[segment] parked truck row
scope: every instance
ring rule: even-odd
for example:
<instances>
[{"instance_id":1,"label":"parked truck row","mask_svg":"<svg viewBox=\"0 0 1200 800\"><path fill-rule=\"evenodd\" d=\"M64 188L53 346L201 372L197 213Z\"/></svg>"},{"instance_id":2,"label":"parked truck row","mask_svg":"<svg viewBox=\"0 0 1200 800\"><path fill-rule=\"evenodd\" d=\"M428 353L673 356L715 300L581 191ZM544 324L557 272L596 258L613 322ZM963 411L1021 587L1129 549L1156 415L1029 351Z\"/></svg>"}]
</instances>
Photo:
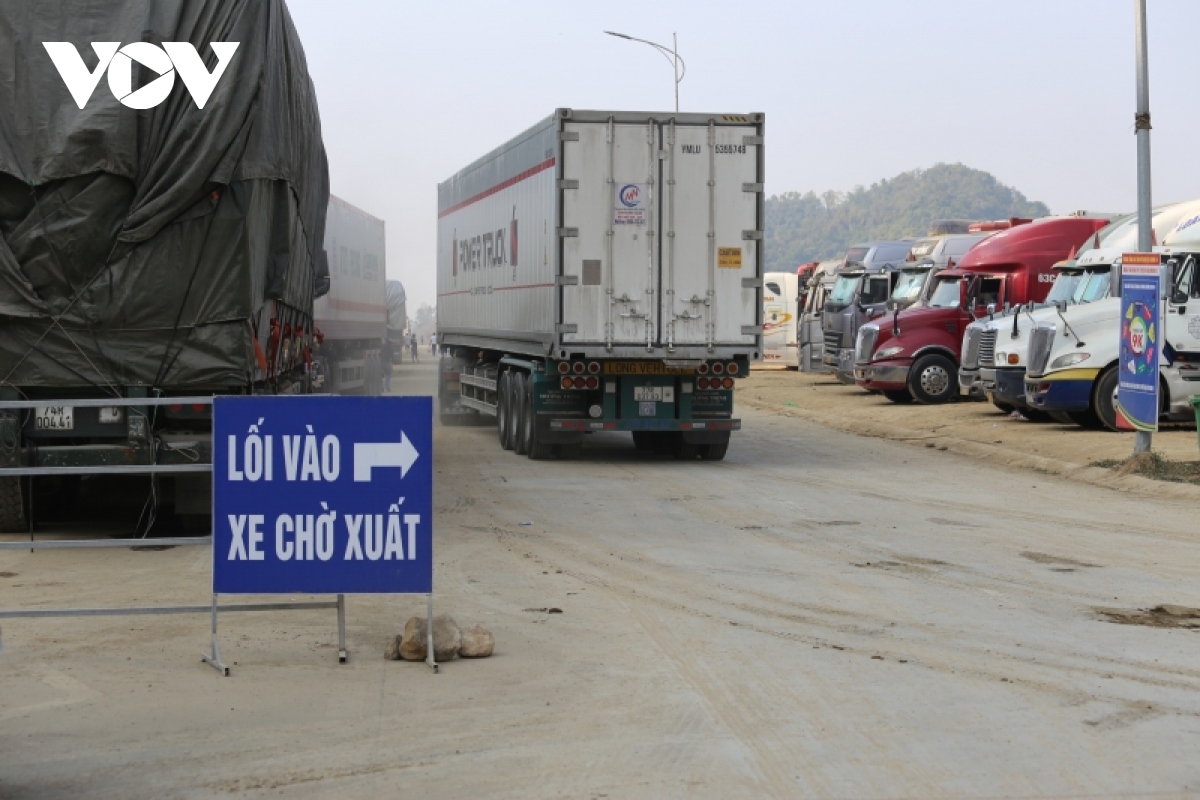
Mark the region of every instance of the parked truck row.
<instances>
[{"instance_id":1,"label":"parked truck row","mask_svg":"<svg viewBox=\"0 0 1200 800\"><path fill-rule=\"evenodd\" d=\"M920 240L864 243L850 248L845 257L812 269L806 303L796 305L797 367L805 371L824 371L898 403L938 404L961 398L984 398L1006 414L1018 409L1024 417L1118 430L1115 398L1120 372L1120 256L1135 249L1138 221L1135 215L1079 212L1057 217L971 222L966 233L940 233ZM1189 400L1200 393L1200 275L1196 263L1200 245L1200 200L1154 208L1151 226L1169 292L1160 355L1162 418L1183 421L1193 417ZM905 244L910 250L901 258L897 253Z\"/></svg>"}]
</instances>

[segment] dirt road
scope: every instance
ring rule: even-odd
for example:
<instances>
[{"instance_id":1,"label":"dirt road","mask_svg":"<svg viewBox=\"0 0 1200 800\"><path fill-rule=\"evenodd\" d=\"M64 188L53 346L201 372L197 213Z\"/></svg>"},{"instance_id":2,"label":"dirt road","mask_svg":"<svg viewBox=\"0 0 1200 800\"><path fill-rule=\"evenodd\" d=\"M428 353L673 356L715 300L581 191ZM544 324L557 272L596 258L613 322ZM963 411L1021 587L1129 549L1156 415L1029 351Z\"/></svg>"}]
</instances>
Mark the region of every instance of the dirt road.
<instances>
[{"instance_id":1,"label":"dirt road","mask_svg":"<svg viewBox=\"0 0 1200 800\"><path fill-rule=\"evenodd\" d=\"M326 797L939 797L1190 796L1200 789L1200 638L1186 614L1108 616L1162 605L1200 608L1200 531L1194 505L1070 483L1061 477L985 465L956 454L842 433L806 421L750 410L725 463L678 463L637 454L624 436L595 435L578 462L532 462L500 450L489 428L443 428L437 434L436 602L463 623L482 622L497 634L497 654L489 660L449 663L435 676L423 665L381 660L385 639L422 606L418 598L352 598L349 603L350 664L337 666L332 611L231 615L222 621L226 658L238 664L224 680L199 662L208 619L188 616L5 622L0 671L0 797ZM0 552L0 606L204 603L210 572L206 548L162 551ZM431 388L432 370L402 372L399 391Z\"/></svg>"}]
</instances>

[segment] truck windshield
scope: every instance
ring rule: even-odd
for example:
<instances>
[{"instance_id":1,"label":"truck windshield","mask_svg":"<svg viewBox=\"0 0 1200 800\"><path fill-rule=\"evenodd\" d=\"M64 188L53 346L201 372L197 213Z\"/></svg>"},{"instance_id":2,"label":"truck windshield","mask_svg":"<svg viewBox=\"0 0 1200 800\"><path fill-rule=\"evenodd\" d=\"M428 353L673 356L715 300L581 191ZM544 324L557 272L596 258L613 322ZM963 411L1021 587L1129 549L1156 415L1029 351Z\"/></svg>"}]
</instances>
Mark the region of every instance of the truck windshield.
<instances>
[{"instance_id":1,"label":"truck windshield","mask_svg":"<svg viewBox=\"0 0 1200 800\"><path fill-rule=\"evenodd\" d=\"M928 275L928 269L914 270L905 269L900 273L891 296L892 300L903 303L912 303L919 297Z\"/></svg>"},{"instance_id":2,"label":"truck windshield","mask_svg":"<svg viewBox=\"0 0 1200 800\"><path fill-rule=\"evenodd\" d=\"M1090 272L1083 275L1076 287L1072 297L1072 302L1079 304L1094 302L1107 296L1110 285L1108 272Z\"/></svg>"},{"instance_id":3,"label":"truck windshield","mask_svg":"<svg viewBox=\"0 0 1200 800\"><path fill-rule=\"evenodd\" d=\"M1054 305L1065 302L1072 303L1075 290L1084 276L1084 273L1060 271L1045 301L1049 305Z\"/></svg>"},{"instance_id":4,"label":"truck windshield","mask_svg":"<svg viewBox=\"0 0 1200 800\"><path fill-rule=\"evenodd\" d=\"M958 308L960 301L960 288L963 279L959 277L944 277L939 279L928 301L928 306L936 308Z\"/></svg>"},{"instance_id":5,"label":"truck windshield","mask_svg":"<svg viewBox=\"0 0 1200 800\"><path fill-rule=\"evenodd\" d=\"M862 275L861 273L853 273L855 274L839 275L830 295L829 302L833 304L843 305L847 305L853 300L857 286Z\"/></svg>"}]
</instances>

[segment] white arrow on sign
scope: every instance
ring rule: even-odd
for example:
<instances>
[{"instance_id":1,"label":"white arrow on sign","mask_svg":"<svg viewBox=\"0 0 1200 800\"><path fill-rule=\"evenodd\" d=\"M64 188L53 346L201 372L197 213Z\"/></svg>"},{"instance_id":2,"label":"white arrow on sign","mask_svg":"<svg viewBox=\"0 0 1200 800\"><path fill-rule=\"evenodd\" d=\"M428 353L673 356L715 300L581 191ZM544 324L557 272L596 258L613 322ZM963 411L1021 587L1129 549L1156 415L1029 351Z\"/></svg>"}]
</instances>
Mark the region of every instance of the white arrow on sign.
<instances>
[{"instance_id":1,"label":"white arrow on sign","mask_svg":"<svg viewBox=\"0 0 1200 800\"><path fill-rule=\"evenodd\" d=\"M420 455L402 431L400 443L354 443L354 481L359 482L369 482L371 478L371 470L376 467L400 467L402 479Z\"/></svg>"}]
</instances>

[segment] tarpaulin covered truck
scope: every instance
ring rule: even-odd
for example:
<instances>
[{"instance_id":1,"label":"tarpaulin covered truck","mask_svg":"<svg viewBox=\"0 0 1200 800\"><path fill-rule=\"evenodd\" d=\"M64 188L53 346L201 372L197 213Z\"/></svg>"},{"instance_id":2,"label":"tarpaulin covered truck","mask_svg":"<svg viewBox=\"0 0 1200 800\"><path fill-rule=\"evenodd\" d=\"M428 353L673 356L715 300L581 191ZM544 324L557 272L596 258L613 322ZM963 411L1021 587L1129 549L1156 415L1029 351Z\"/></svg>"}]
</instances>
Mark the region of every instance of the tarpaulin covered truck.
<instances>
[{"instance_id":1,"label":"tarpaulin covered truck","mask_svg":"<svg viewBox=\"0 0 1200 800\"><path fill-rule=\"evenodd\" d=\"M26 523L26 479L4 474L4 468L43 467L100 468L194 463L211 457L210 406L190 403L103 406L105 399L207 397L219 393L297 393L307 391L313 332L313 300L330 281L322 242L330 187L316 99L301 46L283 0L60 0L46 3L5 2L0 7L0 401L38 404L31 407L0 406L0 530L22 529ZM177 477L176 498L207 514L204 473Z\"/></svg>"},{"instance_id":2,"label":"tarpaulin covered truck","mask_svg":"<svg viewBox=\"0 0 1200 800\"><path fill-rule=\"evenodd\" d=\"M741 427L733 415L733 387L762 353L764 115L560 110L438 185L438 334L441 347L440 408L443 422L495 415L501 446L535 458L571 455L590 431L632 431L636 446L686 458L722 459L732 431Z\"/></svg>"}]
</instances>

